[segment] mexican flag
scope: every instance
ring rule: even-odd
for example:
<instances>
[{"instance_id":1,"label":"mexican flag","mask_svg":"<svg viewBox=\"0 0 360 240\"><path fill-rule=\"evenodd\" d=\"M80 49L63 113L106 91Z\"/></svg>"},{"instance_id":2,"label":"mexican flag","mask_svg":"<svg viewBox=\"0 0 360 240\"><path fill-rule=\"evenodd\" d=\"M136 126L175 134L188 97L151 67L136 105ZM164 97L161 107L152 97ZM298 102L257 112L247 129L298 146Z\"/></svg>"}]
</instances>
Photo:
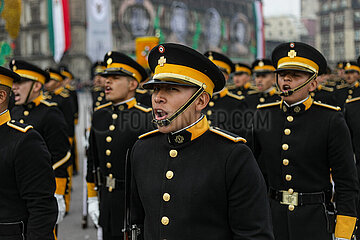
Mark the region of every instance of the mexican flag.
<instances>
[{"instance_id":1,"label":"mexican flag","mask_svg":"<svg viewBox=\"0 0 360 240\"><path fill-rule=\"evenodd\" d=\"M257 51L256 58L260 59L265 57L265 46L264 27L264 22L263 9L262 2L258 0L256 0L254 3L254 14L255 18L256 36L256 42L257 40L256 49Z\"/></svg>"},{"instance_id":2,"label":"mexican flag","mask_svg":"<svg viewBox=\"0 0 360 240\"><path fill-rule=\"evenodd\" d=\"M52 52L55 62L59 63L63 55L70 47L71 43L71 33L70 24L69 9L69 5L68 0L48 0L48 15L49 21L48 21L50 48Z\"/></svg>"}]
</instances>

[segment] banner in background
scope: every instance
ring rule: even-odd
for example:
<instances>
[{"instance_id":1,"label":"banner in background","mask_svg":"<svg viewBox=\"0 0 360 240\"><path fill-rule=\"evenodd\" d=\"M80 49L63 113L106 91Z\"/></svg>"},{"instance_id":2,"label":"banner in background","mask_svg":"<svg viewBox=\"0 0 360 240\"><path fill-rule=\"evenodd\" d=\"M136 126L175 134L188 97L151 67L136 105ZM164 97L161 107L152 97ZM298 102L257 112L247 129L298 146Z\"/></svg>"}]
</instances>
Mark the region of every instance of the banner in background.
<instances>
[{"instance_id":1,"label":"banner in background","mask_svg":"<svg viewBox=\"0 0 360 240\"><path fill-rule=\"evenodd\" d=\"M264 28L264 18L263 13L262 2L258 0L256 0L254 3L255 18L256 22L255 21L256 31L256 42L257 40L256 48L257 52L256 57L258 59L264 58L265 56L265 47Z\"/></svg>"},{"instance_id":2,"label":"banner in background","mask_svg":"<svg viewBox=\"0 0 360 240\"><path fill-rule=\"evenodd\" d=\"M49 24L48 22L49 33L50 49L54 57L55 62L59 63L61 59L66 51L70 48L71 42L71 32L69 10L69 5L68 0L48 0L48 12Z\"/></svg>"},{"instance_id":3,"label":"banner in background","mask_svg":"<svg viewBox=\"0 0 360 240\"><path fill-rule=\"evenodd\" d=\"M149 68L148 63L148 55L152 48L159 44L159 38L157 37L153 37L149 36L151 37L140 37L136 38L135 42L136 48L136 60L139 64L145 68Z\"/></svg>"},{"instance_id":4,"label":"banner in background","mask_svg":"<svg viewBox=\"0 0 360 240\"><path fill-rule=\"evenodd\" d=\"M86 46L87 55L90 59L93 62L104 59L104 55L109 51L112 50L112 36L111 13L111 0L86 0L87 22L87 33Z\"/></svg>"}]
</instances>

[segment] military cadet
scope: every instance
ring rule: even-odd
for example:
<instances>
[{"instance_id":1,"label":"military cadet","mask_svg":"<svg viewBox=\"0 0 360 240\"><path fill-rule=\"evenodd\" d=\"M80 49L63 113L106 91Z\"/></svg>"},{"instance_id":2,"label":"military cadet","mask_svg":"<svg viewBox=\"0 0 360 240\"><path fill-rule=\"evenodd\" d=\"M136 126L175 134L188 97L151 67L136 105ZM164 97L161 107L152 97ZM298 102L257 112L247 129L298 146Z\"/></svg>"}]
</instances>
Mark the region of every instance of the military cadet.
<instances>
[{"instance_id":1,"label":"military cadet","mask_svg":"<svg viewBox=\"0 0 360 240\"><path fill-rule=\"evenodd\" d=\"M56 200L54 196L55 188L55 180L53 171L51 167L51 158L44 141L38 132L32 128L32 126L19 123L12 120L8 109L9 97L10 91L14 80L19 81L20 76L7 69L0 67L0 177L0 239L9 240L50 240L54 239L53 229L57 218L58 213Z\"/></svg>"},{"instance_id":2,"label":"military cadet","mask_svg":"<svg viewBox=\"0 0 360 240\"><path fill-rule=\"evenodd\" d=\"M90 133L89 144L89 152L87 177L88 187L88 211L94 223L102 227L104 240L115 239L121 239L123 234L121 230L124 218L124 196L125 163L127 152L130 151L138 136L151 129L153 129L151 121L152 117L150 109L138 103L135 98L135 91L139 83L147 78L146 71L136 61L124 54L117 52L110 52L105 55L104 61L108 64L106 70L101 74L106 78L105 89L105 95L106 99L109 103L99 106L94 111ZM98 181L99 195L94 191L95 185L95 181ZM94 179L94 172L98 177ZM100 212L99 209L99 200L100 198Z\"/></svg>"},{"instance_id":3,"label":"military cadet","mask_svg":"<svg viewBox=\"0 0 360 240\"><path fill-rule=\"evenodd\" d=\"M245 100L250 110L255 110L257 105L260 104L276 101L281 99L280 98L274 86L275 82L275 75L274 73L275 69L272 65L271 60L267 59L258 59L253 62L252 67L252 71L255 76L255 82L257 90L249 91L248 96Z\"/></svg>"},{"instance_id":4,"label":"military cadet","mask_svg":"<svg viewBox=\"0 0 360 240\"><path fill-rule=\"evenodd\" d=\"M353 61L349 61L348 63L347 61L344 67L346 84L344 84L336 86L337 91L336 92L336 97L337 105L341 107L343 107L344 103L345 103L346 99L351 99L355 97L359 97L360 95L359 79L360 77L360 69L359 64Z\"/></svg>"},{"instance_id":5,"label":"military cadet","mask_svg":"<svg viewBox=\"0 0 360 240\"><path fill-rule=\"evenodd\" d=\"M69 93L62 85L63 82L66 77L62 75L59 71L53 68L47 68L46 70L50 76L50 80L45 83L45 89L47 90L46 95L46 99L53 102L57 103L57 105L62 112L64 116L66 122L67 128L67 133L70 144L70 148L72 149L74 144L75 131L74 120L74 108L73 110L74 105L71 97ZM70 206L71 184L72 180L73 167L72 163L74 162L72 155L67 168L68 173L68 177L65 197L66 207L66 214L69 210Z\"/></svg>"},{"instance_id":6,"label":"military cadet","mask_svg":"<svg viewBox=\"0 0 360 240\"><path fill-rule=\"evenodd\" d=\"M92 77L93 81L93 86L91 90L91 92L93 103L93 110L97 107L106 103L105 93L104 91L106 78L101 75L102 71L103 73L107 65L105 63L101 61L97 61L92 65L91 72Z\"/></svg>"},{"instance_id":7,"label":"military cadet","mask_svg":"<svg viewBox=\"0 0 360 240\"><path fill-rule=\"evenodd\" d=\"M247 92L250 90L254 90L254 88L251 84L251 74L252 74L250 66L246 64L241 63L237 63L236 65L235 63L235 71L232 75L233 84L234 84L231 88L231 86L228 87L229 91L240 96L247 96Z\"/></svg>"},{"instance_id":8,"label":"military cadet","mask_svg":"<svg viewBox=\"0 0 360 240\"><path fill-rule=\"evenodd\" d=\"M245 139L232 134L218 128L210 128L205 115L201 113L208 103L213 92L223 89L225 82L224 76L215 65L200 53L183 45L168 43L154 47L149 55L149 65L155 76L143 87L154 89L152 100L154 120L159 129L142 135L133 147L131 159L132 173L132 223L143 226L144 240L157 239L205 239L209 240L228 239L273 239L265 184L251 151L244 143Z\"/></svg>"},{"instance_id":9,"label":"military cadet","mask_svg":"<svg viewBox=\"0 0 360 240\"><path fill-rule=\"evenodd\" d=\"M327 62L319 51L306 44L298 42L280 44L272 53L272 61L277 70L277 84L281 92L282 101L259 105L255 116L254 127L254 153L268 181L270 201L275 239L280 240L294 240L331 239L334 232L337 239L351 239L354 231L356 220L356 209L358 190L358 182L353 157L349 132L342 114L340 108L316 102L308 94L318 86L315 77L325 72ZM334 182L336 195L335 199L337 216L335 216L334 206L331 201L332 195L332 185L330 173ZM265 121L257 122L260 116L267 117Z\"/></svg>"},{"instance_id":10,"label":"military cadet","mask_svg":"<svg viewBox=\"0 0 360 240\"><path fill-rule=\"evenodd\" d=\"M60 70L60 72L64 78L62 85L63 86L65 90L67 90L72 100L74 113L74 120L75 126L78 122L78 112L79 108L77 92L76 89L71 83L74 79L74 77L73 75L66 66L61 66L59 70Z\"/></svg>"},{"instance_id":11,"label":"military cadet","mask_svg":"<svg viewBox=\"0 0 360 240\"><path fill-rule=\"evenodd\" d=\"M360 175L360 124L359 126L360 118L360 97L356 97L358 98L347 99L345 104L344 107L344 113L345 119L349 128L352 141L352 144L355 155L356 163L356 167L358 175L359 183L360 181L359 177ZM360 230L358 227L355 234L358 240L359 238L360 240ZM358 220L360 216L360 202L358 205Z\"/></svg>"},{"instance_id":12,"label":"military cadet","mask_svg":"<svg viewBox=\"0 0 360 240\"><path fill-rule=\"evenodd\" d=\"M54 171L56 179L56 189L55 196L58 202L59 212L57 223L61 222L65 213L65 202L64 198L68 175L67 168L69 164L70 155L70 146L67 135L67 128L63 114L57 107L57 103L51 103L45 100L42 94L42 89L45 82L49 80L49 74L43 70L27 62L20 60L12 60L9 65L10 69L14 72L20 75L20 79L14 81L13 91L15 96L16 106L12 109L11 114L13 119L22 123L31 124L40 134L43 138L48 148L51 155L51 161Z\"/></svg>"},{"instance_id":13,"label":"military cadet","mask_svg":"<svg viewBox=\"0 0 360 240\"><path fill-rule=\"evenodd\" d=\"M244 101L244 96L239 96L230 92L225 86L224 88L219 91L214 93L207 107L203 110L207 117L210 125L218 127L234 133L240 136L244 136L246 127L246 112L247 106ZM214 63L220 70L223 74L226 82L228 80L231 73L235 71L235 66L229 58L223 54L211 51L207 51L204 55Z\"/></svg>"}]
</instances>

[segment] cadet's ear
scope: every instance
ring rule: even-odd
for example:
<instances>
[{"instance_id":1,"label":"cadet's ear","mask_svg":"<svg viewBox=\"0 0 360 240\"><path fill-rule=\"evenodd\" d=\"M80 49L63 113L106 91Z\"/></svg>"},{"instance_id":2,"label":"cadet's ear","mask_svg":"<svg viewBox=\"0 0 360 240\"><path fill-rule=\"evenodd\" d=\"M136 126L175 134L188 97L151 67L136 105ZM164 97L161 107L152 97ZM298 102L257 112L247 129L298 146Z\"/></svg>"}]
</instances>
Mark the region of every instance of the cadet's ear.
<instances>
[{"instance_id":1,"label":"cadet's ear","mask_svg":"<svg viewBox=\"0 0 360 240\"><path fill-rule=\"evenodd\" d=\"M33 87L33 91L36 92L37 92L41 91L42 87L42 84L39 82L35 82Z\"/></svg>"},{"instance_id":2,"label":"cadet's ear","mask_svg":"<svg viewBox=\"0 0 360 240\"><path fill-rule=\"evenodd\" d=\"M136 90L137 86L138 88L138 83L135 79L131 78L128 79L130 79L129 82L129 90L132 91Z\"/></svg>"},{"instance_id":3,"label":"cadet's ear","mask_svg":"<svg viewBox=\"0 0 360 240\"><path fill-rule=\"evenodd\" d=\"M309 87L310 85L309 90L311 92L315 90L316 90L316 89L318 85L318 79L317 78L315 79L309 83Z\"/></svg>"},{"instance_id":4,"label":"cadet's ear","mask_svg":"<svg viewBox=\"0 0 360 240\"><path fill-rule=\"evenodd\" d=\"M207 105L210 100L210 96L207 92L203 92L198 98L195 103L196 107L196 111L200 111L204 109Z\"/></svg>"}]
</instances>

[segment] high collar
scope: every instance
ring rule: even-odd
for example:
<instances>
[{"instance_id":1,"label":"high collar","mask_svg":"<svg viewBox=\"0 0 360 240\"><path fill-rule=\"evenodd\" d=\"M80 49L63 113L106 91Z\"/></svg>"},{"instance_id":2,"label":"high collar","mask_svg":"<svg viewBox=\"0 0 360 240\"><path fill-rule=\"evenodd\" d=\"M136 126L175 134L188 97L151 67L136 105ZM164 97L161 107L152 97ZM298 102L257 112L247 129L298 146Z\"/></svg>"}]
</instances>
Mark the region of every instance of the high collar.
<instances>
[{"instance_id":1,"label":"high collar","mask_svg":"<svg viewBox=\"0 0 360 240\"><path fill-rule=\"evenodd\" d=\"M167 134L169 143L176 146L176 145L180 145L191 141L199 137L209 129L209 125L206 116L202 115L196 122L176 132Z\"/></svg>"},{"instance_id":2,"label":"high collar","mask_svg":"<svg viewBox=\"0 0 360 240\"><path fill-rule=\"evenodd\" d=\"M250 82L246 82L243 86L244 89L249 89L251 85L251 83Z\"/></svg>"},{"instance_id":3,"label":"high collar","mask_svg":"<svg viewBox=\"0 0 360 240\"><path fill-rule=\"evenodd\" d=\"M54 91L55 96L56 95L59 95L63 90L65 88L61 87L57 89Z\"/></svg>"},{"instance_id":4,"label":"high collar","mask_svg":"<svg viewBox=\"0 0 360 240\"><path fill-rule=\"evenodd\" d=\"M40 105L41 101L45 98L44 97L42 93L31 102L26 104L24 104L24 108L29 109L31 109Z\"/></svg>"},{"instance_id":5,"label":"high collar","mask_svg":"<svg viewBox=\"0 0 360 240\"><path fill-rule=\"evenodd\" d=\"M276 92L276 91L275 87L270 87L270 88L262 92L265 96L273 96Z\"/></svg>"},{"instance_id":6,"label":"high collar","mask_svg":"<svg viewBox=\"0 0 360 240\"><path fill-rule=\"evenodd\" d=\"M285 113L291 114L295 114L299 113L304 112L309 109L312 105L314 100L309 96L307 98L303 100L293 104L289 105L282 99L281 101L280 108Z\"/></svg>"},{"instance_id":7,"label":"high collar","mask_svg":"<svg viewBox=\"0 0 360 240\"><path fill-rule=\"evenodd\" d=\"M215 99L220 98L224 98L222 97L226 96L229 91L228 88L224 87L222 90L216 93L215 92L213 98Z\"/></svg>"},{"instance_id":8,"label":"high collar","mask_svg":"<svg viewBox=\"0 0 360 240\"><path fill-rule=\"evenodd\" d=\"M0 117L0 126L6 123L11 120L11 118L9 110L7 110L1 114Z\"/></svg>"},{"instance_id":9,"label":"high collar","mask_svg":"<svg viewBox=\"0 0 360 240\"><path fill-rule=\"evenodd\" d=\"M351 85L350 84L350 88L358 88L359 87L359 83L360 82L356 81Z\"/></svg>"},{"instance_id":10,"label":"high collar","mask_svg":"<svg viewBox=\"0 0 360 240\"><path fill-rule=\"evenodd\" d=\"M131 98L125 101L115 104L112 105L112 107L114 110L118 110L122 111L124 110L133 108L136 104L137 102L135 98L133 98L135 97Z\"/></svg>"}]
</instances>

